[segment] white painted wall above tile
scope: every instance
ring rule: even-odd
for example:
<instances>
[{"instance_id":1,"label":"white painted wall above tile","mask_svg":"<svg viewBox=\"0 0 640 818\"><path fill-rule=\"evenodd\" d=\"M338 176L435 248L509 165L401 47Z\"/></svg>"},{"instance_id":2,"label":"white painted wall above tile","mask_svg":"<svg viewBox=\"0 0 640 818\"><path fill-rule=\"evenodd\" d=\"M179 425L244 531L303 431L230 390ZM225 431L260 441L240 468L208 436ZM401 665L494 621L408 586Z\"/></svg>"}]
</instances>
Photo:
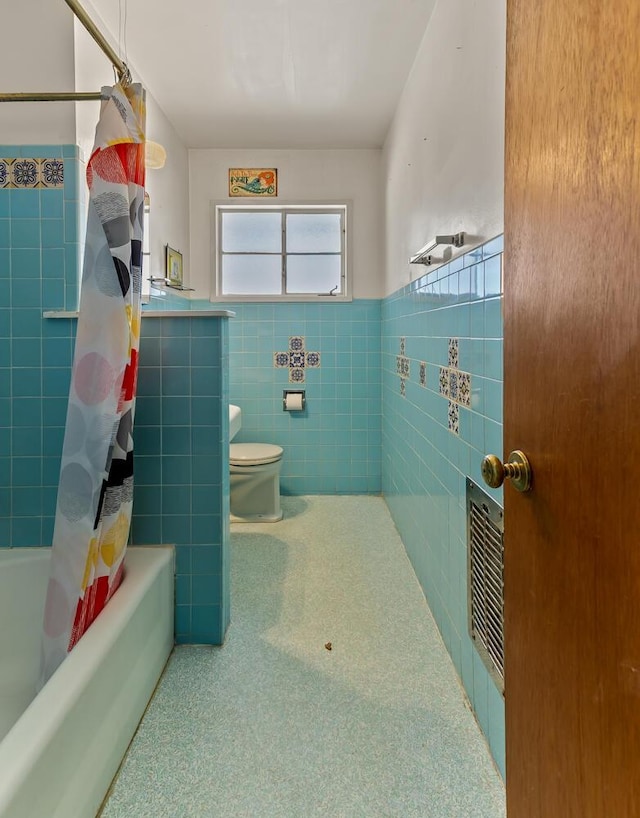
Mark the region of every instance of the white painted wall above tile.
<instances>
[{"instance_id":1,"label":"white painted wall above tile","mask_svg":"<svg viewBox=\"0 0 640 818\"><path fill-rule=\"evenodd\" d=\"M474 236L474 246L503 231L504 102L506 25L504 4L481 0L471 3L460 0L438 0L398 107L384 147L383 170L386 189L386 267L384 293L388 295L426 272L422 265L409 266L407 259L438 234L452 234L461 231Z\"/></svg>"},{"instance_id":2,"label":"white painted wall above tile","mask_svg":"<svg viewBox=\"0 0 640 818\"><path fill-rule=\"evenodd\" d=\"M211 255L211 202L227 201L228 191L228 170L232 167L275 167L278 171L278 196L267 200L267 204L339 203L352 202L351 221L347 228L348 258L352 265L350 290L354 298L378 298L382 296L383 258L383 194L380 170L381 151L376 149L350 150L213 150L189 150L191 243L191 286L196 288L197 297L209 297L212 290L213 275ZM245 205L251 199L242 199Z\"/></svg>"},{"instance_id":3,"label":"white painted wall above tile","mask_svg":"<svg viewBox=\"0 0 640 818\"><path fill-rule=\"evenodd\" d=\"M3 2L2 7L2 46L0 50L0 62L1 92L49 92L74 90L73 15L64 2L43 2L39 0L23 0L19 3ZM75 142L74 102L41 103L0 103L0 131L2 143L19 145L38 144L69 144Z\"/></svg>"},{"instance_id":4,"label":"white painted wall above tile","mask_svg":"<svg viewBox=\"0 0 640 818\"><path fill-rule=\"evenodd\" d=\"M143 273L157 278L165 276L165 245L169 245L183 254L184 283L188 287L191 268L189 254L188 152L175 129L159 106L151 93L146 89L146 134L148 139L158 142L165 148L167 154L166 165L160 170L146 169L146 189L149 195L151 211L149 236L150 240L151 268ZM75 27L76 88L80 91L98 91L102 86L113 83L113 72L108 60L80 23L76 19ZM76 115L76 141L83 153L85 160L93 149L96 125L100 110L100 101L78 103ZM117 50L117 41L108 35L107 29L95 12L91 9L92 16L113 45ZM129 61L134 79L141 80L136 64Z\"/></svg>"}]
</instances>

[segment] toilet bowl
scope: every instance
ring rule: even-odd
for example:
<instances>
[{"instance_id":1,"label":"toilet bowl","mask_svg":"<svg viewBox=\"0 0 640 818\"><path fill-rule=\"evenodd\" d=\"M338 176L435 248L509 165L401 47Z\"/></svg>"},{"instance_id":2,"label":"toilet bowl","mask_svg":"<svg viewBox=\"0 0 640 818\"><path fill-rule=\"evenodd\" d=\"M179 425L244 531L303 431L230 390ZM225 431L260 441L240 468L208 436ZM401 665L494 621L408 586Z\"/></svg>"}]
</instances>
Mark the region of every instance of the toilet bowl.
<instances>
[{"instance_id":1,"label":"toilet bowl","mask_svg":"<svg viewBox=\"0 0 640 818\"><path fill-rule=\"evenodd\" d=\"M279 479L283 450L280 446L261 443L230 443L230 522L276 522L282 519L282 513L280 505L280 488Z\"/></svg>"}]
</instances>

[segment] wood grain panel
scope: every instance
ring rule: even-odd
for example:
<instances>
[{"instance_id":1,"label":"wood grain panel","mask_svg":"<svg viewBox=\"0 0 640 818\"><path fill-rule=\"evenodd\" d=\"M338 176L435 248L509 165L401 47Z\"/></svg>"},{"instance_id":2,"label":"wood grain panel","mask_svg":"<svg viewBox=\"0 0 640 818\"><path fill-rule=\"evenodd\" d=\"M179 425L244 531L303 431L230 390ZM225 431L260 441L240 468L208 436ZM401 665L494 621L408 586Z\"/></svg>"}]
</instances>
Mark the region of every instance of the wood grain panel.
<instances>
[{"instance_id":1,"label":"wood grain panel","mask_svg":"<svg viewBox=\"0 0 640 818\"><path fill-rule=\"evenodd\" d=\"M505 602L507 745L507 805L509 818L633 818L640 815L640 37L639 0L562 0L508 0L507 54L505 220L505 453L520 447L531 457L535 486L528 497L505 488Z\"/></svg>"}]
</instances>

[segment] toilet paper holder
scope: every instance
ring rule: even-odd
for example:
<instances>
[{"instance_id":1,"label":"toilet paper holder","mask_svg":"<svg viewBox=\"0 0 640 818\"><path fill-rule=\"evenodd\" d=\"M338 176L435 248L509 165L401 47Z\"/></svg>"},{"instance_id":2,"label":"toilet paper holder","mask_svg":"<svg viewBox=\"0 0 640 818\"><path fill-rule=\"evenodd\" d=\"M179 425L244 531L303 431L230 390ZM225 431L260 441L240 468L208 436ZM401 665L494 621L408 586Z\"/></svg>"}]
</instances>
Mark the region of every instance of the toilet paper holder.
<instances>
[{"instance_id":1,"label":"toilet paper holder","mask_svg":"<svg viewBox=\"0 0 640 818\"><path fill-rule=\"evenodd\" d=\"M283 411L304 411L306 404L305 390L283 390Z\"/></svg>"}]
</instances>

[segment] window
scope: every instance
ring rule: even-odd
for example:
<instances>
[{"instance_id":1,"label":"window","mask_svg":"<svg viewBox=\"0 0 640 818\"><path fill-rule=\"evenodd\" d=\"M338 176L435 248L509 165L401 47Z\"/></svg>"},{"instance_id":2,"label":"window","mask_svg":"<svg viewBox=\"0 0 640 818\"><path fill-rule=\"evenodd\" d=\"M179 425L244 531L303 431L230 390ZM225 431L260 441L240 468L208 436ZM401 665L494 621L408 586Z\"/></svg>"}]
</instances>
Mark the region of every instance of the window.
<instances>
[{"instance_id":1,"label":"window","mask_svg":"<svg viewBox=\"0 0 640 818\"><path fill-rule=\"evenodd\" d=\"M142 268L141 297L142 303L148 303L150 299L151 281L152 277L151 264L150 239L150 199L149 195L145 190L144 199L143 226Z\"/></svg>"},{"instance_id":2,"label":"window","mask_svg":"<svg viewBox=\"0 0 640 818\"><path fill-rule=\"evenodd\" d=\"M219 205L215 207L216 231L216 295L218 299L237 300L314 300L320 296L344 299L348 297L346 268L346 205L332 206L247 206Z\"/></svg>"}]
</instances>

